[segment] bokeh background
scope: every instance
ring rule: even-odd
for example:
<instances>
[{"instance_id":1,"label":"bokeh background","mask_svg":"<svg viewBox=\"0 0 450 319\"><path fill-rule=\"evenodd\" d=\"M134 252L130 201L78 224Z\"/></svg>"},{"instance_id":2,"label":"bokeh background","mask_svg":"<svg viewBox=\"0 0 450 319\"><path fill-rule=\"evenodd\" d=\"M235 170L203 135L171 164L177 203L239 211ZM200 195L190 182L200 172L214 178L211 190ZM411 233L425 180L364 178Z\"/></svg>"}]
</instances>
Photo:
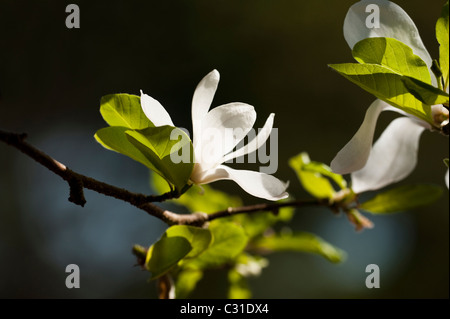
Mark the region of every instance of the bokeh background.
<instances>
[{"instance_id":1,"label":"bokeh background","mask_svg":"<svg viewBox=\"0 0 450 319\"><path fill-rule=\"evenodd\" d=\"M0 1L0 130L28 133L30 142L76 171L136 192L151 193L146 168L121 155L104 150L93 138L95 131L105 126L99 111L100 96L112 93L138 94L140 89L158 99L169 111L176 125L191 129L190 104L195 85L212 69L220 70L221 80L213 105L236 101L246 102L255 106L258 116L256 127L261 127L271 111L276 113L275 126L279 128L279 166L276 177L291 181L290 192L297 198L307 197L287 163L288 158L306 150L313 160L328 163L357 130L368 107L374 98L329 69L327 63L352 62L351 53L343 37L342 28L346 12L355 1L316 0L312 1L263 0L181 1L77 1L81 11L81 29L67 29L65 25L67 1ZM165 224L124 203L86 190L87 205L83 208L67 202L68 188L65 182L13 148L0 144L0 298L156 298L155 285L147 282L150 275L136 267L131 248L133 244L150 245L164 232ZM290 227L296 231L311 231L348 252L348 260L335 266L318 256L298 253L278 253L269 256L270 265L261 276L249 281L256 298L449 298L449 220L448 191L433 205L410 212L372 218L376 228L357 233L343 216L334 217L328 210L310 209L298 210ZM418 168L402 183L429 182L443 185L445 169L441 159L448 156L448 139L426 131L421 138ZM434 33L434 27L444 1L398 1L416 23L431 55L438 58L438 48ZM193 297L226 298L226 277L224 272L212 271L206 274ZM81 288L69 290L65 286L65 266L73 262L81 268ZM381 288L369 290L365 286L365 266L373 262L381 268ZM248 196L231 182L216 182L213 187L242 196L246 204L260 202ZM395 115L383 114L377 128L377 136Z\"/></svg>"}]
</instances>

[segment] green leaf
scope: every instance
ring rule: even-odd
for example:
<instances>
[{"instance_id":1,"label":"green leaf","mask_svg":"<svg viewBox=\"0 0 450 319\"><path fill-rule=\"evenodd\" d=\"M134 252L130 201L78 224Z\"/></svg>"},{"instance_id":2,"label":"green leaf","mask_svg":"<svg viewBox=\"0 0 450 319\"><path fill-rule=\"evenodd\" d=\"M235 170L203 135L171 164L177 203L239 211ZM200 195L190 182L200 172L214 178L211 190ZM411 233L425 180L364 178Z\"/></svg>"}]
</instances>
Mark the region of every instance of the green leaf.
<instances>
[{"instance_id":1,"label":"green leaf","mask_svg":"<svg viewBox=\"0 0 450 319\"><path fill-rule=\"evenodd\" d=\"M310 160L307 153L303 153L291 158L289 162L290 167L295 171L301 183L305 189L307 191L313 196L317 198L331 198L334 196L335 192L329 180L317 172L305 170L305 165L310 164Z\"/></svg>"},{"instance_id":2,"label":"green leaf","mask_svg":"<svg viewBox=\"0 0 450 319\"><path fill-rule=\"evenodd\" d=\"M446 165L448 169L449 167L449 158L447 158L443 160L445 165Z\"/></svg>"},{"instance_id":3,"label":"green leaf","mask_svg":"<svg viewBox=\"0 0 450 319\"><path fill-rule=\"evenodd\" d=\"M152 274L151 279L155 279L168 272L182 259L192 250L191 246L188 240L183 237L167 237L163 236L160 240L150 247L147 254L146 263L146 267Z\"/></svg>"},{"instance_id":4,"label":"green leaf","mask_svg":"<svg viewBox=\"0 0 450 319\"><path fill-rule=\"evenodd\" d=\"M318 254L324 257L331 262L335 263L342 262L345 258L345 252L333 246L319 237L309 233L303 232L290 234L276 234L269 237L264 237L253 243L252 242L252 247L264 251L288 251L305 252Z\"/></svg>"},{"instance_id":5,"label":"green leaf","mask_svg":"<svg viewBox=\"0 0 450 319\"><path fill-rule=\"evenodd\" d=\"M420 184L412 185L401 186L378 194L372 199L365 202L360 205L360 208L375 214L382 214L391 213L410 210L421 206L428 205L439 199L443 192L442 188L436 185Z\"/></svg>"},{"instance_id":6,"label":"green leaf","mask_svg":"<svg viewBox=\"0 0 450 319\"><path fill-rule=\"evenodd\" d=\"M250 299L252 295L246 277L242 276L239 272L234 269L231 269L228 273L229 288L228 291L228 299Z\"/></svg>"},{"instance_id":7,"label":"green leaf","mask_svg":"<svg viewBox=\"0 0 450 319\"><path fill-rule=\"evenodd\" d=\"M147 158L129 141L125 132L129 130L128 128L115 126L116 127L109 127L103 128L97 131L94 137L102 146L110 150L120 153L129 157L135 160L157 172L162 175Z\"/></svg>"},{"instance_id":8,"label":"green leaf","mask_svg":"<svg viewBox=\"0 0 450 319\"><path fill-rule=\"evenodd\" d=\"M175 225L167 229L165 235L167 237L182 237L186 239L191 244L192 249L189 253L185 258L191 258L195 257L207 249L212 239L211 232L207 229L192 226L182 225Z\"/></svg>"},{"instance_id":9,"label":"green leaf","mask_svg":"<svg viewBox=\"0 0 450 319\"><path fill-rule=\"evenodd\" d=\"M215 189L208 185L197 186L195 185L177 199L170 200L170 202L187 207L192 212L202 212L211 213L227 209L229 207L237 207L242 206L242 201L239 197L230 195L224 192ZM165 193L170 190L167 185L161 177L152 173L151 182L153 188L160 193Z\"/></svg>"},{"instance_id":10,"label":"green leaf","mask_svg":"<svg viewBox=\"0 0 450 319\"><path fill-rule=\"evenodd\" d=\"M400 74L386 67L374 64L343 63L345 64L333 64L329 66L355 84L389 104L432 124L431 113L431 106L425 104L418 100L408 91L403 82L403 75Z\"/></svg>"},{"instance_id":11,"label":"green leaf","mask_svg":"<svg viewBox=\"0 0 450 319\"><path fill-rule=\"evenodd\" d=\"M105 121L111 126L117 126L126 127L130 129L144 129L150 127L154 127L153 123L145 115L141 107L139 96L126 94L112 94L101 97L101 102L100 111Z\"/></svg>"},{"instance_id":12,"label":"green leaf","mask_svg":"<svg viewBox=\"0 0 450 319\"><path fill-rule=\"evenodd\" d=\"M355 59L362 64L373 64L382 66L387 68L398 74L414 78L431 85L431 76L427 65L419 56L415 55L410 47L395 39L378 37L379 38L366 38L355 44L352 53Z\"/></svg>"},{"instance_id":13,"label":"green leaf","mask_svg":"<svg viewBox=\"0 0 450 319\"><path fill-rule=\"evenodd\" d=\"M293 207L286 207L280 209L277 214L270 212L263 212L256 214L239 214L234 216L233 220L239 223L244 229L246 233L249 238L253 238L261 235L272 226L279 222L289 222L292 218L294 214L295 210ZM281 200L280 203L281 203L287 200Z\"/></svg>"},{"instance_id":14,"label":"green leaf","mask_svg":"<svg viewBox=\"0 0 450 319\"><path fill-rule=\"evenodd\" d=\"M138 131L129 130L125 132L129 140L145 157L152 165L147 166L165 178L169 182L180 192L189 181L194 166L193 151L193 147L191 141L182 130L169 126L163 126L159 127L153 127ZM180 149L186 162L175 163L172 158L172 155L179 154ZM170 139L173 132L179 139Z\"/></svg>"},{"instance_id":15,"label":"green leaf","mask_svg":"<svg viewBox=\"0 0 450 319\"><path fill-rule=\"evenodd\" d=\"M190 140L182 130L171 126L161 126L159 127L153 127L138 131L130 130L126 132L128 136L149 148L160 160L168 156L169 156L173 153L177 153L183 146L191 144ZM188 157L186 159L187 162L192 162L192 152L190 152ZM171 138L171 134L179 134L183 134L176 139ZM192 151L192 149L188 150Z\"/></svg>"},{"instance_id":16,"label":"green leaf","mask_svg":"<svg viewBox=\"0 0 450 319\"><path fill-rule=\"evenodd\" d=\"M425 83L416 79L408 77L403 77L402 80L405 86L411 94L415 96L418 100L428 105L444 104L449 102L449 94L431 85Z\"/></svg>"},{"instance_id":17,"label":"green leaf","mask_svg":"<svg viewBox=\"0 0 450 319\"><path fill-rule=\"evenodd\" d=\"M320 174L320 175L328 177L334 181L341 189L346 189L347 187L347 183L343 177L343 176L339 174L333 173L330 167L322 163L316 162L310 162L306 164L305 164L303 168L304 170L308 172Z\"/></svg>"},{"instance_id":18,"label":"green leaf","mask_svg":"<svg viewBox=\"0 0 450 319\"><path fill-rule=\"evenodd\" d=\"M212 222L211 221L209 229L211 231L213 239L208 249L190 262L188 266L201 269L220 266L235 259L244 249L246 247L248 239L242 227L230 222L224 221L216 220Z\"/></svg>"},{"instance_id":19,"label":"green leaf","mask_svg":"<svg viewBox=\"0 0 450 319\"><path fill-rule=\"evenodd\" d=\"M444 6L442 11L441 16L438 20L436 26L436 37L440 45L440 56L439 60L440 68L442 72L444 81L444 91L448 87L449 83L449 3L448 1Z\"/></svg>"},{"instance_id":20,"label":"green leaf","mask_svg":"<svg viewBox=\"0 0 450 319\"><path fill-rule=\"evenodd\" d=\"M175 294L177 299L183 299L188 298L190 294L195 288L198 282L202 279L203 275L203 271L196 269L184 269L178 273L175 283Z\"/></svg>"}]
</instances>

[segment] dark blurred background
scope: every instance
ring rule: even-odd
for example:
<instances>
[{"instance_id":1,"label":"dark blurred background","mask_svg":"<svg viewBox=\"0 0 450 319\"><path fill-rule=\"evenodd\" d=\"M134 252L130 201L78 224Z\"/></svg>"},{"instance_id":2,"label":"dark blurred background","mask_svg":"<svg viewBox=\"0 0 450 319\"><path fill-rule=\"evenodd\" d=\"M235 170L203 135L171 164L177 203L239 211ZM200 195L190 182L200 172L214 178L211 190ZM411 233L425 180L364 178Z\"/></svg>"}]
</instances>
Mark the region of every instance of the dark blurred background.
<instances>
[{"instance_id":1,"label":"dark blurred background","mask_svg":"<svg viewBox=\"0 0 450 319\"><path fill-rule=\"evenodd\" d=\"M77 1L81 12L81 29L66 29L66 7L70 1L0 1L0 130L28 133L30 142L76 171L133 191L151 193L146 168L121 155L104 150L93 138L95 131L106 126L99 112L100 96L112 93L138 94L140 89L157 99L166 107L177 125L191 129L190 108L193 91L202 77L215 68L221 72L221 82L212 106L235 101L246 102L255 106L258 116L256 127L262 127L269 113L276 112L275 126L279 128L279 167L276 177L291 181L290 192L297 198L307 197L287 164L288 158L306 150L313 160L328 163L357 130L368 107L374 98L329 69L327 63L352 62L351 53L343 37L342 27L346 12L355 1L316 0L312 1L225 0L221 1ZM87 205L83 208L67 202L68 188L65 182L13 148L0 144L0 298L156 298L154 283L147 283L149 274L137 268L130 250L133 244L151 245L166 228L162 222L122 202L86 190ZM373 217L375 228L358 234L343 216L336 217L326 210L299 210L290 226L295 231L311 231L348 252L348 259L344 264L334 265L313 254L279 253L269 256L270 265L260 277L251 279L250 283L256 298L449 298L449 248L448 191L438 202L422 209L388 216ZM443 186L445 168L441 160L448 155L448 139L426 131L421 138L418 168L404 182L432 182ZM444 1L399 1L398 4L406 10L415 22L431 55L438 58L438 48L433 29ZM208 272L193 297L226 298L226 276L222 271ZM378 264L381 271L381 288L369 290L365 286L365 266L372 263ZM65 266L72 263L79 265L81 272L81 288L69 290L65 286ZM213 187L242 196L248 205L260 201L245 194L232 182L216 182ZM377 128L377 136L395 115L383 114Z\"/></svg>"}]
</instances>

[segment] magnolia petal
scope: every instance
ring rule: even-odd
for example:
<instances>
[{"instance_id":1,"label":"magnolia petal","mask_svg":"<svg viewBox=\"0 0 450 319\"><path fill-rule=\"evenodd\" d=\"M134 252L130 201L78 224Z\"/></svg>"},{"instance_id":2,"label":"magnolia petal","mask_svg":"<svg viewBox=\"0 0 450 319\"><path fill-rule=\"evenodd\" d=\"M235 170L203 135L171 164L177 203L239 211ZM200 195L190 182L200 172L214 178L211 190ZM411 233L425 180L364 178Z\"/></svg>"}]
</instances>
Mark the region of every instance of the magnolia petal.
<instances>
[{"instance_id":1,"label":"magnolia petal","mask_svg":"<svg viewBox=\"0 0 450 319\"><path fill-rule=\"evenodd\" d=\"M199 180L193 180L195 183L204 184L220 180L233 180L244 190L248 193L256 197L274 201L289 197L286 191L289 184L281 181L274 176L263 173L247 170L236 170L224 165L219 165L217 168L203 173Z\"/></svg>"},{"instance_id":2,"label":"magnolia petal","mask_svg":"<svg viewBox=\"0 0 450 319\"><path fill-rule=\"evenodd\" d=\"M361 126L353 137L338 153L332 161L330 166L333 171L338 174L347 174L360 169L363 168L366 163L369 156L373 140L377 120L381 112L387 109L392 110L398 110L378 99L370 105L366 112L364 120Z\"/></svg>"},{"instance_id":3,"label":"magnolia petal","mask_svg":"<svg viewBox=\"0 0 450 319\"><path fill-rule=\"evenodd\" d=\"M163 106L155 99L146 94L144 94L141 89L141 106L143 111L149 120L156 126L162 126L166 125L175 126L172 121L170 116Z\"/></svg>"},{"instance_id":4,"label":"magnolia petal","mask_svg":"<svg viewBox=\"0 0 450 319\"><path fill-rule=\"evenodd\" d=\"M352 173L352 188L355 193L361 193L365 191L378 189L401 180L408 176L412 172L416 165L420 137L425 128L408 117L401 117L391 122L374 145L367 162L363 169Z\"/></svg>"},{"instance_id":5,"label":"magnolia petal","mask_svg":"<svg viewBox=\"0 0 450 319\"><path fill-rule=\"evenodd\" d=\"M201 166L203 171L210 169L221 163L223 156L233 150L237 143L245 137L253 126L256 120L256 113L252 105L241 103L231 103L214 108L208 112L204 118L196 139L197 143L194 149L196 160Z\"/></svg>"},{"instance_id":6,"label":"magnolia petal","mask_svg":"<svg viewBox=\"0 0 450 319\"><path fill-rule=\"evenodd\" d=\"M194 92L192 103L192 107L191 114L192 114L194 146L196 145L196 140L195 136L199 136L198 132L201 128L200 127L204 117L205 117L212 103L215 93L217 89L220 78L220 74L217 70L213 70L204 77L199 83L196 88Z\"/></svg>"},{"instance_id":7,"label":"magnolia petal","mask_svg":"<svg viewBox=\"0 0 450 319\"><path fill-rule=\"evenodd\" d=\"M423 59L430 68L432 64L432 59L425 47L415 24L405 11L399 6L391 1L383 0L362 0L351 7L348 12L344 22L344 37L352 50L356 43L364 39L372 37L385 37L397 39L412 48L414 53ZM380 23L379 28L369 28L366 24L367 19L371 20L371 12L369 5L374 5L378 6Z\"/></svg>"},{"instance_id":8,"label":"magnolia petal","mask_svg":"<svg viewBox=\"0 0 450 319\"><path fill-rule=\"evenodd\" d=\"M222 163L232 159L249 154L255 151L261 147L265 143L269 137L273 127L275 113L271 113L267 119L266 122L255 138L254 138L246 145L233 152L226 155L222 160Z\"/></svg>"}]
</instances>

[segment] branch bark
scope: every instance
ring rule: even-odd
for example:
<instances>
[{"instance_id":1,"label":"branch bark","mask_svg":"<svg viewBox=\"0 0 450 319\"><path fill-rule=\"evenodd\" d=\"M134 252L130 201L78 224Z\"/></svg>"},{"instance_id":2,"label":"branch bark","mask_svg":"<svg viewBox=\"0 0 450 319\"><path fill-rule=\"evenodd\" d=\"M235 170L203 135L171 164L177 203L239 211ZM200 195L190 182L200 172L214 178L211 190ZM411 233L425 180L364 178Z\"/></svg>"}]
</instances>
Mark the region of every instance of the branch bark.
<instances>
[{"instance_id":1,"label":"branch bark","mask_svg":"<svg viewBox=\"0 0 450 319\"><path fill-rule=\"evenodd\" d=\"M267 211L278 213L279 208L288 207L325 206L332 208L327 200L291 201L280 203L266 203L227 209L210 214L203 213L185 214L178 214L161 208L152 202L159 202L178 197L177 193L173 191L160 195L147 195L131 192L125 189L108 184L70 170L67 166L59 162L27 142L26 141L27 134L20 134L5 132L0 130L0 140L17 149L54 173L59 176L68 183L70 190L69 201L81 206L85 205L84 188L127 202L136 207L146 212L150 215L160 219L169 225L192 225L201 226L207 222L216 219L244 213L253 213Z\"/></svg>"},{"instance_id":2,"label":"branch bark","mask_svg":"<svg viewBox=\"0 0 450 319\"><path fill-rule=\"evenodd\" d=\"M231 207L225 210L216 212L208 215L208 222L218 218L221 218L238 214L249 213L268 211L278 214L279 209L286 207L295 207L318 206L325 206L329 207L330 205L329 200L298 200L288 201L280 203L267 203L245 206L238 207L234 208Z\"/></svg>"},{"instance_id":3,"label":"branch bark","mask_svg":"<svg viewBox=\"0 0 450 319\"><path fill-rule=\"evenodd\" d=\"M90 189L99 193L125 201L145 211L152 216L159 218L168 223L178 223L173 213L167 211L151 203L152 202L160 202L174 197L174 193L167 193L159 196L147 195L132 192L97 180L72 171L65 165L59 162L35 147L25 141L27 134L18 134L0 131L0 140L13 147L19 150L63 179L68 182L70 189L69 201L81 206L85 205L86 201L84 197L84 188Z\"/></svg>"}]
</instances>

